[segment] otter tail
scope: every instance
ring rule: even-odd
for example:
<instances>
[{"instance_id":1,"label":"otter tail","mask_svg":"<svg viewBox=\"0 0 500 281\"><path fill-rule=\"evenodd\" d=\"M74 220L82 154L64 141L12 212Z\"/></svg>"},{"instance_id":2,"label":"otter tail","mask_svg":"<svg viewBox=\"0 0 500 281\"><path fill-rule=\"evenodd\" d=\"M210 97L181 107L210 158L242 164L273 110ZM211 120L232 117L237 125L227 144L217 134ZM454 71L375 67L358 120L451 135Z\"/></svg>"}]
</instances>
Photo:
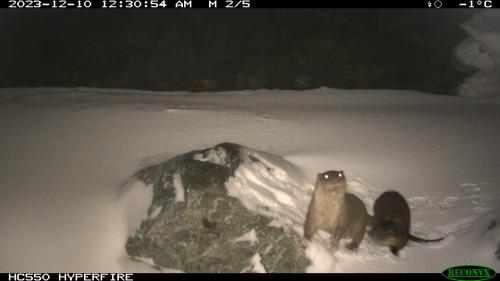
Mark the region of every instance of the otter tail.
<instances>
[{"instance_id":1,"label":"otter tail","mask_svg":"<svg viewBox=\"0 0 500 281\"><path fill-rule=\"evenodd\" d=\"M418 237L415 236L411 234L409 234L409 240L415 242L420 243L424 243L437 242L442 240L446 237L442 237L437 239L425 239Z\"/></svg>"}]
</instances>

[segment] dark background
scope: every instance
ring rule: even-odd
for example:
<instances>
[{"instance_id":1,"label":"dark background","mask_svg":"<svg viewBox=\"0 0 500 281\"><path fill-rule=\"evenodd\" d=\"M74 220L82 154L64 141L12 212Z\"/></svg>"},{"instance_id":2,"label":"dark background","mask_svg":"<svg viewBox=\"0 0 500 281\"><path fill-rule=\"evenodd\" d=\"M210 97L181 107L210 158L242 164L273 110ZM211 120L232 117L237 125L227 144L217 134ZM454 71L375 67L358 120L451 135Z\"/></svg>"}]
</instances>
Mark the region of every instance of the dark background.
<instances>
[{"instance_id":1,"label":"dark background","mask_svg":"<svg viewBox=\"0 0 500 281\"><path fill-rule=\"evenodd\" d=\"M454 89L467 75L454 69L450 61L455 46L468 36L458 27L474 14L468 10L387 9L351 10L299 9L210 10L206 9L184 10L144 10L0 10L0 87L35 86L74 86L160 90L214 91L264 88L301 89L321 87L411 89L442 94L453 94Z\"/></svg>"}]
</instances>

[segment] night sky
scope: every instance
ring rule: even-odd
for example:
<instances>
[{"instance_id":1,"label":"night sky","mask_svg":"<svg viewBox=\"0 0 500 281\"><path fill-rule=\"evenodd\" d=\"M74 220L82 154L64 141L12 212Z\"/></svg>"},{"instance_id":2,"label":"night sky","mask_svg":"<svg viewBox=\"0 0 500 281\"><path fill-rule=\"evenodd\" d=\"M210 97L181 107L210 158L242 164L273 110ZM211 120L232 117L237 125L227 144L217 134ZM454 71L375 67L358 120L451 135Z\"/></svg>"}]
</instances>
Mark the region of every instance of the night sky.
<instances>
[{"instance_id":1,"label":"night sky","mask_svg":"<svg viewBox=\"0 0 500 281\"><path fill-rule=\"evenodd\" d=\"M454 89L468 74L455 70L450 61L454 47L467 36L458 26L474 14L467 10L285 10L204 10L85 10L0 10L0 86L45 86L121 88L161 90L215 91L265 88L272 89L305 89L321 87L410 89L443 94L453 94Z\"/></svg>"}]
</instances>

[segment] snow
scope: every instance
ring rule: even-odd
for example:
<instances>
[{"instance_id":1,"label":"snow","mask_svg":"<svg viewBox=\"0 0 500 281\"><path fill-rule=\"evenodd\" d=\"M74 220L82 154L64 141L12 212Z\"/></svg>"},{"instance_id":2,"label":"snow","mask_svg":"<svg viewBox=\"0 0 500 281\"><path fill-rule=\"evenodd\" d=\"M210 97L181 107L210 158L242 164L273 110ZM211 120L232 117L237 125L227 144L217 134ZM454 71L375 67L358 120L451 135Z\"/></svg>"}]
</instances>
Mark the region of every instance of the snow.
<instances>
[{"instance_id":1,"label":"snow","mask_svg":"<svg viewBox=\"0 0 500 281\"><path fill-rule=\"evenodd\" d=\"M154 264L153 259L149 258L143 258L133 257L135 258L120 257L118 261L122 268L125 269L125 272L138 273L136 272L147 273L185 273L179 270L161 267Z\"/></svg>"},{"instance_id":2,"label":"snow","mask_svg":"<svg viewBox=\"0 0 500 281\"><path fill-rule=\"evenodd\" d=\"M331 271L335 268L335 262L332 255L327 249L327 248L322 245L318 243L312 242L306 249L305 253L307 257L311 260L311 264L306 270L307 272L312 273L319 273Z\"/></svg>"},{"instance_id":3,"label":"snow","mask_svg":"<svg viewBox=\"0 0 500 281\"><path fill-rule=\"evenodd\" d=\"M348 182L348 190L362 199L371 213L374 199L385 190L397 190L407 198L412 212L412 233L430 238L446 235L445 241L428 245L411 243L400 252L401 257L394 257L387 248L377 246L366 236L357 252L351 252L340 246L335 252L327 248L329 233L320 231L307 246L304 253L313 261L308 272L439 272L452 265L477 262L500 271L499 261L493 255L499 244L500 226L487 230L493 219L500 223L500 156L500 102L499 98L477 99L432 95L413 91L320 89L304 91L265 90L215 93L155 92L116 89L112 90L80 88L0 88L0 154L3 158L0 173L0 250L2 272L169 272L176 270L153 267L150 261L138 261L126 257L124 246L128 235L136 229L142 219L159 215L158 207L150 209L152 188L128 179L141 167L162 161L191 150L206 148L222 142L240 143L250 148L243 153L245 162L227 184L228 193L239 198L245 206L274 218L270 224L300 234L317 173L333 169L344 171ZM198 159L224 164L216 153ZM255 256L254 269L260 263Z\"/></svg>"},{"instance_id":4,"label":"snow","mask_svg":"<svg viewBox=\"0 0 500 281\"><path fill-rule=\"evenodd\" d=\"M456 46L454 55L457 68L466 71L468 70L477 71L466 79L458 88L458 94L467 97L487 97L500 95L500 15L499 11L488 10L475 14L470 20L460 25L470 36Z\"/></svg>"},{"instance_id":5,"label":"snow","mask_svg":"<svg viewBox=\"0 0 500 281\"><path fill-rule=\"evenodd\" d=\"M251 265L243 270L242 273L250 272L255 273L266 273L266 269L265 268L262 264L261 261L262 259L259 253L257 253L250 259Z\"/></svg>"},{"instance_id":6,"label":"snow","mask_svg":"<svg viewBox=\"0 0 500 281\"><path fill-rule=\"evenodd\" d=\"M173 184L175 192L175 202L184 202L185 199L184 198L185 192L182 181L181 176L179 173L175 173L173 176Z\"/></svg>"},{"instance_id":7,"label":"snow","mask_svg":"<svg viewBox=\"0 0 500 281\"><path fill-rule=\"evenodd\" d=\"M234 239L232 242L235 243L244 242L248 242L252 245L255 245L259 241L257 236L256 233L255 229L253 229L239 237Z\"/></svg>"},{"instance_id":8,"label":"snow","mask_svg":"<svg viewBox=\"0 0 500 281\"><path fill-rule=\"evenodd\" d=\"M153 194L153 189L151 185L144 185L142 182L136 181L124 187L123 194L115 202L111 203L116 205L120 212L125 212L126 214L124 222L128 231L124 234L133 235L140 225L141 221L152 217L154 213L158 212L156 208L151 215L148 215L148 209L152 202Z\"/></svg>"},{"instance_id":9,"label":"snow","mask_svg":"<svg viewBox=\"0 0 500 281\"><path fill-rule=\"evenodd\" d=\"M313 189L313 186L305 181L301 171L296 167L291 165L284 159L270 154L256 151L245 147L241 153L242 162L236 171L235 176L230 178L226 184L226 188L230 196L238 198L247 209L269 217L273 218L272 225L292 229L301 229L305 216L304 210L306 210L309 202L309 196Z\"/></svg>"},{"instance_id":10,"label":"snow","mask_svg":"<svg viewBox=\"0 0 500 281\"><path fill-rule=\"evenodd\" d=\"M158 217L161 213L163 207L161 206L154 205L149 216L148 217L149 220L152 220Z\"/></svg>"},{"instance_id":11,"label":"snow","mask_svg":"<svg viewBox=\"0 0 500 281\"><path fill-rule=\"evenodd\" d=\"M209 151L209 152L206 157L202 154L196 154L193 156L193 160L208 162L218 165L222 166L229 167L229 164L225 162L225 160L227 156L225 150L221 148L217 148Z\"/></svg>"}]
</instances>

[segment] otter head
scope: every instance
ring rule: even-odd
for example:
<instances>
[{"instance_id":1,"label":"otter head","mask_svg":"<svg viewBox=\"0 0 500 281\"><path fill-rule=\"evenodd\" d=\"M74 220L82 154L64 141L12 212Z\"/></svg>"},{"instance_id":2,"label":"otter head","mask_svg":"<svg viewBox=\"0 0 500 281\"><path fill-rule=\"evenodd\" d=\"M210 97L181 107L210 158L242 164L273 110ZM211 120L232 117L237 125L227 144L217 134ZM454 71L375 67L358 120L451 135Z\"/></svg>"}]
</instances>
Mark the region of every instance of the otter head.
<instances>
[{"instance_id":1,"label":"otter head","mask_svg":"<svg viewBox=\"0 0 500 281\"><path fill-rule=\"evenodd\" d=\"M343 171L330 170L317 175L317 179L315 187L323 189L324 191L336 193L340 195L345 194L346 185L346 181L345 176Z\"/></svg>"}]
</instances>

